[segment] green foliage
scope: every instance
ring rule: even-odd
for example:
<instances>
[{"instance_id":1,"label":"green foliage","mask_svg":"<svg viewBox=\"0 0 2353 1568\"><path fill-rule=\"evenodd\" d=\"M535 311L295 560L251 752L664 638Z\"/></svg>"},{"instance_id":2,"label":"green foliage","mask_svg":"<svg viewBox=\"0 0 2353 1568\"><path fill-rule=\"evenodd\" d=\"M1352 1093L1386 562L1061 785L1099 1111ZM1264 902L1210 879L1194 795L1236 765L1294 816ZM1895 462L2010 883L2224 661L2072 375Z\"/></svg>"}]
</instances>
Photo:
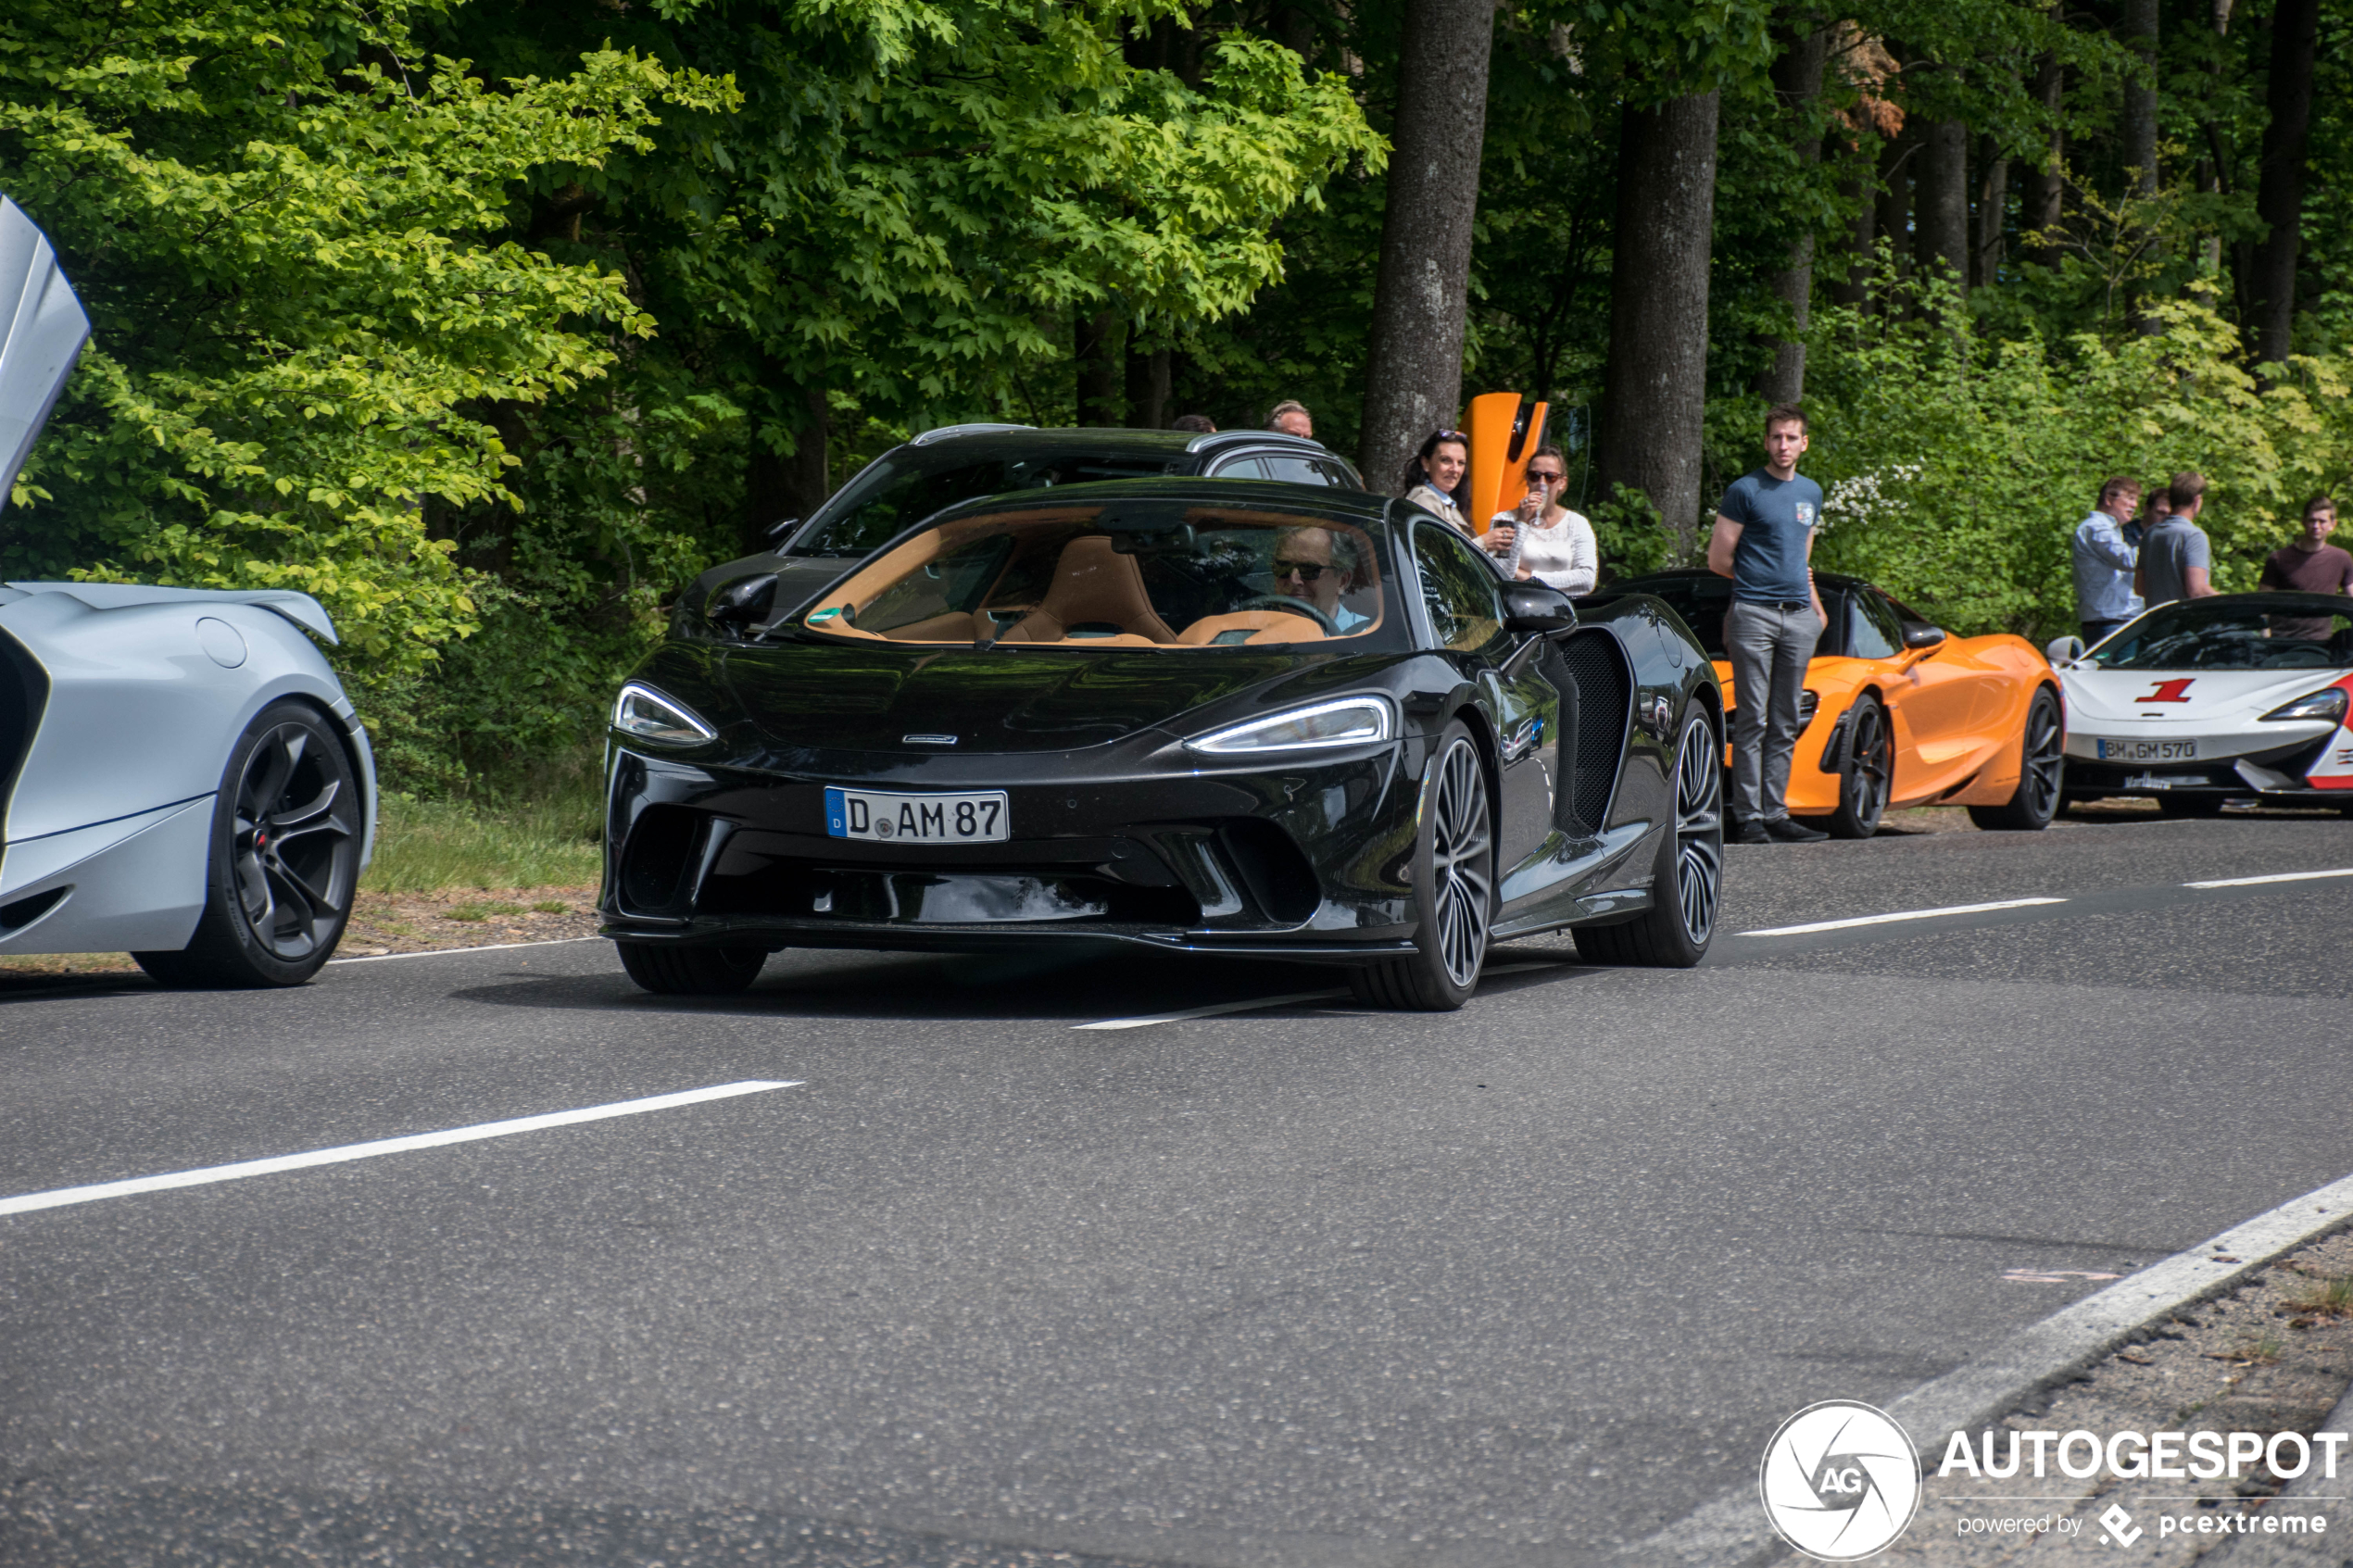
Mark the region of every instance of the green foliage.
<instances>
[{"instance_id":1,"label":"green foliage","mask_svg":"<svg viewBox=\"0 0 2353 1568\"><path fill-rule=\"evenodd\" d=\"M1811 339L1808 401L1814 426L1805 469L1827 492L1817 565L1869 577L1957 633L2008 630L2040 640L2074 628L2069 540L2111 472L2165 482L2179 470L2199 470L2209 483L2202 525L2214 544L2214 583L2224 592L2252 589L2264 555L2291 537L2301 498L2353 476L2353 361L2342 356L2299 359L2285 377L2258 379L2233 332L2209 302L2195 296L2155 306L2159 332L2107 338L2083 332L2049 344L2032 334L2007 340L1983 335L1944 282L1919 288L1886 282L1889 296L1904 307L1869 317L1845 308L1825 310Z\"/></svg>"},{"instance_id":2,"label":"green foliage","mask_svg":"<svg viewBox=\"0 0 2353 1568\"><path fill-rule=\"evenodd\" d=\"M1598 555L1605 574L1613 579L1638 576L1668 566L1674 558L1675 537L1647 494L1621 483L1612 485L1612 498L1593 505L1588 517L1595 532Z\"/></svg>"},{"instance_id":3,"label":"green foliage","mask_svg":"<svg viewBox=\"0 0 2353 1568\"><path fill-rule=\"evenodd\" d=\"M447 57L418 62L401 4L369 14L270 0L135 10L29 0L0 19L0 182L44 226L93 320L94 340L19 488L0 553L6 572L134 577L195 585L297 587L330 607L355 665L388 675L416 669L476 624L472 586L428 529L426 504L507 503L503 474L514 460L474 408L488 401L533 403L575 392L612 362L614 344L653 330L615 273L560 263L501 237L504 186L549 158L590 166L643 139L663 97L721 108L724 86L624 52L596 50L569 77L488 84Z\"/></svg>"}]
</instances>

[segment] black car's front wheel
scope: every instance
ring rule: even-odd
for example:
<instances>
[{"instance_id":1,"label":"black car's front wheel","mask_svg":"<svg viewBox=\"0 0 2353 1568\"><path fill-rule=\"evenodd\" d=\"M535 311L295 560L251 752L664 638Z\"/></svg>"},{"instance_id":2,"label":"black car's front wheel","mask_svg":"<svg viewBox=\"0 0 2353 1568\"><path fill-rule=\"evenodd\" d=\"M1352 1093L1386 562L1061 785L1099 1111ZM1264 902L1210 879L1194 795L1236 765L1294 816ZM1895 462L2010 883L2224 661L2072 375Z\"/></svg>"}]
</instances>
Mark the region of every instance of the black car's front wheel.
<instances>
[{"instance_id":1,"label":"black car's front wheel","mask_svg":"<svg viewBox=\"0 0 2353 1568\"><path fill-rule=\"evenodd\" d=\"M327 961L345 929L359 875L366 809L350 757L328 717L303 702L283 699L261 710L233 746L216 798L203 911L188 947L179 951L136 952L132 958L157 982L180 987L265 987L301 985Z\"/></svg>"},{"instance_id":2,"label":"black car's front wheel","mask_svg":"<svg viewBox=\"0 0 2353 1568\"><path fill-rule=\"evenodd\" d=\"M1458 721L1449 725L1438 743L1425 782L1411 871L1417 926L1414 953L1361 968L1352 973L1352 986L1359 1000L1386 1009L1450 1011L1461 1008L1474 992L1486 957L1493 909L1493 836L1485 767L1466 727Z\"/></svg>"},{"instance_id":3,"label":"black car's front wheel","mask_svg":"<svg viewBox=\"0 0 2353 1568\"><path fill-rule=\"evenodd\" d=\"M1723 872L1722 745L1714 718L1705 707L1695 703L1686 712L1675 759L1675 816L1669 831L1663 832L1655 865L1651 908L1631 921L1609 925L1577 927L1574 935L1579 955L1592 963L1685 968L1699 964L1708 948L1720 908Z\"/></svg>"},{"instance_id":4,"label":"black car's front wheel","mask_svg":"<svg viewBox=\"0 0 2353 1568\"><path fill-rule=\"evenodd\" d=\"M768 955L760 947L682 947L622 940L615 943L624 969L634 982L649 992L669 995L729 995L744 990L757 978Z\"/></svg>"}]
</instances>

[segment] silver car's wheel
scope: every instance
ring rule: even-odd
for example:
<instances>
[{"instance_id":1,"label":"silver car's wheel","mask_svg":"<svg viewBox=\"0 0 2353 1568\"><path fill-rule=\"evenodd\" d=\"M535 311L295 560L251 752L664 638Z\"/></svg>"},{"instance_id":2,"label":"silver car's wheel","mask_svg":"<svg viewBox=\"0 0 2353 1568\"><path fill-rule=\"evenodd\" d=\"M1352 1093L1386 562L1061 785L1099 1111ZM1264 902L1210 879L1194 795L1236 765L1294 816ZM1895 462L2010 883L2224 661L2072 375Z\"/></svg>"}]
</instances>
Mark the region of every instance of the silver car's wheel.
<instances>
[{"instance_id":1,"label":"silver car's wheel","mask_svg":"<svg viewBox=\"0 0 2353 1568\"><path fill-rule=\"evenodd\" d=\"M164 984L184 986L266 986L301 984L327 960L344 931L356 886L365 810L349 755L327 717L304 703L282 700L257 716L231 753L217 799L205 908L190 945L182 951L134 953L142 967Z\"/></svg>"}]
</instances>

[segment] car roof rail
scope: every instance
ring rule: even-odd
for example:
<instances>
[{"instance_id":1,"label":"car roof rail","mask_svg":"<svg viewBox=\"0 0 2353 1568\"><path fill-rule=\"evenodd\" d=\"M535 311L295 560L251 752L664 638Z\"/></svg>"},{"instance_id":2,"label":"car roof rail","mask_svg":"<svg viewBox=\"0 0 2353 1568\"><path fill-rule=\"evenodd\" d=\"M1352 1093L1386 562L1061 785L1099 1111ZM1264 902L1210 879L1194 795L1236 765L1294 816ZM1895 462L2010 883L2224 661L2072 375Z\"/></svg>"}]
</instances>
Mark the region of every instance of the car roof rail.
<instances>
[{"instance_id":1,"label":"car roof rail","mask_svg":"<svg viewBox=\"0 0 2353 1568\"><path fill-rule=\"evenodd\" d=\"M1214 445L1239 443L1291 447L1316 454L1332 455L1329 448L1315 439L1298 436L1286 432L1249 429L1241 429L1200 433L1188 443L1186 449L1189 453L1197 453Z\"/></svg>"},{"instance_id":2,"label":"car roof rail","mask_svg":"<svg viewBox=\"0 0 2353 1568\"><path fill-rule=\"evenodd\" d=\"M912 437L909 444L917 446L924 446L944 439L973 434L1037 429L1034 425L1016 423L987 422L973 422L957 424L926 431Z\"/></svg>"}]
</instances>

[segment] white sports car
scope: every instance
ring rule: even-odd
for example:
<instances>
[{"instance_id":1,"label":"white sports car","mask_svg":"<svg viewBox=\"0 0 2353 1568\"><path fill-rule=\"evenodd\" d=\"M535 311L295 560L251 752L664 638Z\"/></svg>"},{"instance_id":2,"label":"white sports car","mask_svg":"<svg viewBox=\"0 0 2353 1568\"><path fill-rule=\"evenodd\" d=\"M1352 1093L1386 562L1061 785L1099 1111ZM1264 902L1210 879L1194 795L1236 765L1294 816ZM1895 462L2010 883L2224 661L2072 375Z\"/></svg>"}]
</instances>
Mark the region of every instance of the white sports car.
<instances>
[{"instance_id":1,"label":"white sports car","mask_svg":"<svg viewBox=\"0 0 2353 1568\"><path fill-rule=\"evenodd\" d=\"M2211 815L2228 799L2248 797L2334 805L2353 812L2353 731L2346 724L2353 695L2353 600L2328 595L2258 592L2179 601L2151 609L2086 651L2079 638L2060 638L2046 650L2062 684L2068 710L2064 789L2075 800L2121 795L2152 797L2168 815Z\"/></svg>"},{"instance_id":2,"label":"white sports car","mask_svg":"<svg viewBox=\"0 0 2353 1568\"><path fill-rule=\"evenodd\" d=\"M308 596L286 591L208 591L114 583L14 582L0 588L0 955L129 950L156 979L177 985L284 985L307 981L334 950L371 846L375 781L366 733L311 636L335 640L326 612ZM0 200L0 503L89 333L86 320L39 232L14 204Z\"/></svg>"}]
</instances>

